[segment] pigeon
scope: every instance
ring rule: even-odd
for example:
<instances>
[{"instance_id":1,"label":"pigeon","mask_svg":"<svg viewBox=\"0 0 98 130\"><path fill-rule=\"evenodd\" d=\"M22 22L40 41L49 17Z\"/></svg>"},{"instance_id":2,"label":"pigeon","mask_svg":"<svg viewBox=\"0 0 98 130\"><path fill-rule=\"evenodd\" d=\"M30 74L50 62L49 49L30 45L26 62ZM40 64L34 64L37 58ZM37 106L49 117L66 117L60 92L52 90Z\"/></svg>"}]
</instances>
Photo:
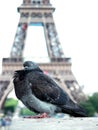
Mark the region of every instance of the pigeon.
<instances>
[{"instance_id":1,"label":"pigeon","mask_svg":"<svg viewBox=\"0 0 98 130\"><path fill-rule=\"evenodd\" d=\"M83 108L73 101L72 100L69 96L57 83L53 78L43 72L40 68L35 62L29 61L25 61L23 64L23 66L24 68L20 70L16 70L13 77L13 81L16 97L20 100L21 100L24 105L30 110L37 113L41 114L54 115L58 113L63 113L71 115L69 116L78 117L86 117L86 113L84 109L85 108Z\"/></svg>"}]
</instances>

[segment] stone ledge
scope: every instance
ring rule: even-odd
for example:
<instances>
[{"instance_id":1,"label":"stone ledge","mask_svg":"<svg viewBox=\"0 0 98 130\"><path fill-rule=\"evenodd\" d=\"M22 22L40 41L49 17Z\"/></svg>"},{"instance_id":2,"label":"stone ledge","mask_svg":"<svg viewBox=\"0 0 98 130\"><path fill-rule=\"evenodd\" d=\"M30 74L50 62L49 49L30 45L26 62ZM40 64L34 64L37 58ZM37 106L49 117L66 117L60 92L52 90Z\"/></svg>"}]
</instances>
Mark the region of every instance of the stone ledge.
<instances>
[{"instance_id":1,"label":"stone ledge","mask_svg":"<svg viewBox=\"0 0 98 130\"><path fill-rule=\"evenodd\" d=\"M98 118L53 118L37 119L26 119L21 118L17 119L13 119L12 124L10 127L10 130L98 130Z\"/></svg>"}]
</instances>

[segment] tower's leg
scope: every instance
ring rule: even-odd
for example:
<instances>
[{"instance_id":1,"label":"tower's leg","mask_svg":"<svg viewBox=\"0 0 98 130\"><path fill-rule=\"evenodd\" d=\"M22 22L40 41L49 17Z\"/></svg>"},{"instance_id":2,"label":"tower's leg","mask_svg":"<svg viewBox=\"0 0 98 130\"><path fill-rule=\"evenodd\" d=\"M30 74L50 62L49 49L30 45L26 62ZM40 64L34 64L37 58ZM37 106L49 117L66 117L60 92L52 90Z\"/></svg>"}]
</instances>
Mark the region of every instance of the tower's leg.
<instances>
[{"instance_id":1,"label":"tower's leg","mask_svg":"<svg viewBox=\"0 0 98 130\"><path fill-rule=\"evenodd\" d=\"M12 48L11 53L11 57L20 57L18 58L22 57L23 51L25 44L24 46L25 43L25 39L26 37L27 25L28 27L27 23L19 23L16 34Z\"/></svg>"},{"instance_id":2,"label":"tower's leg","mask_svg":"<svg viewBox=\"0 0 98 130\"><path fill-rule=\"evenodd\" d=\"M13 88L12 81L10 83L10 79L9 81L0 81L0 108L1 110L5 99L9 93Z\"/></svg>"},{"instance_id":3,"label":"tower's leg","mask_svg":"<svg viewBox=\"0 0 98 130\"><path fill-rule=\"evenodd\" d=\"M48 50L49 57L51 58L51 62L53 58L54 59L55 57L55 59L59 58L63 58L64 56L64 54L60 43L59 40L57 33L56 28L54 23L46 23L44 26L44 30L46 35L46 39Z\"/></svg>"}]
</instances>

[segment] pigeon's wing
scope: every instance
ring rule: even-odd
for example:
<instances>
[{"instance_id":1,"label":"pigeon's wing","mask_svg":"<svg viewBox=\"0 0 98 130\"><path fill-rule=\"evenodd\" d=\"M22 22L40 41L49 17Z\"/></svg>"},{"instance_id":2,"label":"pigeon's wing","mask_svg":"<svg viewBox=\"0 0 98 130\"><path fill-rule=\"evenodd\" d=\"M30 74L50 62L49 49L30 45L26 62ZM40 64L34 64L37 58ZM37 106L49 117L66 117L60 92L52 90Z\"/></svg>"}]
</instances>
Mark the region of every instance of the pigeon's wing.
<instances>
[{"instance_id":1,"label":"pigeon's wing","mask_svg":"<svg viewBox=\"0 0 98 130\"><path fill-rule=\"evenodd\" d=\"M54 80L47 75L46 75L43 73L38 72L34 72L33 74L33 72L29 74L28 77L31 89L32 89L32 93L38 98L43 101L48 102L59 105L64 105L69 99L68 95L62 90Z\"/></svg>"}]
</instances>

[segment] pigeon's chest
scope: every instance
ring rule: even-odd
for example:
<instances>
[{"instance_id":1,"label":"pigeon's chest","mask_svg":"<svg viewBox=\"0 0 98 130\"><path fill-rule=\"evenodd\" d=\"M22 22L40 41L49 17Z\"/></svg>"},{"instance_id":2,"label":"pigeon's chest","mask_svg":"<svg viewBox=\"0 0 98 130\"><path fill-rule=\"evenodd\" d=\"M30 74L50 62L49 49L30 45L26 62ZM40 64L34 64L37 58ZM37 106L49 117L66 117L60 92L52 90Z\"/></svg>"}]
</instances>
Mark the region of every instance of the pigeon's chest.
<instances>
[{"instance_id":1,"label":"pigeon's chest","mask_svg":"<svg viewBox=\"0 0 98 130\"><path fill-rule=\"evenodd\" d=\"M23 96L28 95L29 95L30 91L31 91L29 85L29 83L25 80L20 80L22 81L18 81L14 83L15 92L18 99L21 99Z\"/></svg>"},{"instance_id":2,"label":"pigeon's chest","mask_svg":"<svg viewBox=\"0 0 98 130\"><path fill-rule=\"evenodd\" d=\"M26 97L26 95L21 98L23 99L21 99L24 104L25 105L31 110L33 111L34 110L41 113L45 112L51 114L55 113L56 109L56 106L53 105L42 101L37 98L33 95L31 94L32 95L27 95Z\"/></svg>"}]
</instances>

